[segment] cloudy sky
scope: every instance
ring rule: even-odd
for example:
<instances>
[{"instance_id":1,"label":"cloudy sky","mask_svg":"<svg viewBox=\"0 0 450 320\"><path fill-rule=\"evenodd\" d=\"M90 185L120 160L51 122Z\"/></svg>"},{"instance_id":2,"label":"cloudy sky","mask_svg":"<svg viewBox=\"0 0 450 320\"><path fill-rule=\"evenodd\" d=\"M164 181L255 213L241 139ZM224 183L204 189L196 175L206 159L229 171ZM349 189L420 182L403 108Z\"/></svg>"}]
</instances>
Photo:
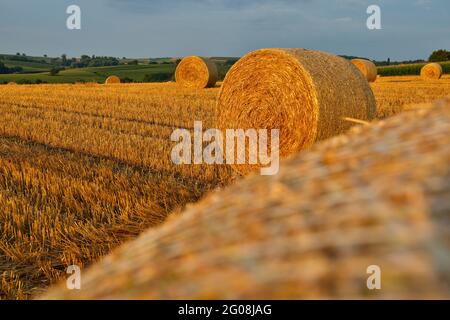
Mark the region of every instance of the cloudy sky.
<instances>
[{"instance_id":1,"label":"cloudy sky","mask_svg":"<svg viewBox=\"0 0 450 320\"><path fill-rule=\"evenodd\" d=\"M192 54L208 56L240 56L255 49L269 47L298 47L322 50L334 53L368 57L374 59L387 59L398 60L427 58L432 50L441 48L450 49L450 0L444 0L70 0L0 0L0 53L24 52L31 55L61 55L78 56L82 54L136 57L182 56ZM66 25L66 8L73 3L81 7L82 30L67 30ZM382 12L382 30L370 30L366 27L367 7L372 4L380 5Z\"/></svg>"}]
</instances>

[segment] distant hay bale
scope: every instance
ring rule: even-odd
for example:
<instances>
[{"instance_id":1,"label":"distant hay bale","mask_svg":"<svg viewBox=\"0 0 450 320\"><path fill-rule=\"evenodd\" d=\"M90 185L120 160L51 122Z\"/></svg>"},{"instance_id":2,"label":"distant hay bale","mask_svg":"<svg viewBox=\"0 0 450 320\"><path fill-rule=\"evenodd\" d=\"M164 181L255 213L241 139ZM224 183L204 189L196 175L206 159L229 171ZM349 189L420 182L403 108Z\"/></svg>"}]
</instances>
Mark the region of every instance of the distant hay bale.
<instances>
[{"instance_id":1,"label":"distant hay bale","mask_svg":"<svg viewBox=\"0 0 450 320\"><path fill-rule=\"evenodd\" d=\"M214 87L218 79L218 72L217 67L214 62L209 59L196 56L192 56L183 58L176 68L175 77L176 83L188 88L202 89L207 88Z\"/></svg>"},{"instance_id":2,"label":"distant hay bale","mask_svg":"<svg viewBox=\"0 0 450 320\"><path fill-rule=\"evenodd\" d=\"M8 82L7 85L17 85L17 83L13 81L12 82Z\"/></svg>"},{"instance_id":3,"label":"distant hay bale","mask_svg":"<svg viewBox=\"0 0 450 320\"><path fill-rule=\"evenodd\" d=\"M327 53L302 49L262 49L250 53L239 60L229 71L223 83L216 109L217 127L221 129L280 129L280 156L284 157L309 147L316 142L344 132L354 124L344 119L349 118L370 121L376 116L376 102L371 88L349 61ZM246 174L259 165L232 165L236 171Z\"/></svg>"},{"instance_id":4,"label":"distant hay bale","mask_svg":"<svg viewBox=\"0 0 450 320\"><path fill-rule=\"evenodd\" d=\"M105 84L120 84L121 82L120 78L114 75L110 76L106 79Z\"/></svg>"},{"instance_id":5,"label":"distant hay bale","mask_svg":"<svg viewBox=\"0 0 450 320\"><path fill-rule=\"evenodd\" d=\"M282 162L279 174L271 177L251 176L190 206L180 215L157 228L150 229L101 260L83 273L82 290L67 290L65 279L41 298L48 299L302 299L449 299L450 256L450 99L428 110L402 114L364 127L357 127L346 134L318 144L310 151L298 154ZM382 290L369 290L366 284L370 275L365 272L372 265L380 266L382 275Z\"/></svg>"},{"instance_id":6,"label":"distant hay bale","mask_svg":"<svg viewBox=\"0 0 450 320\"><path fill-rule=\"evenodd\" d=\"M425 65L421 70L421 74L422 79L427 80L438 80L442 77L443 71L442 67L440 64L436 63L432 63Z\"/></svg>"},{"instance_id":7,"label":"distant hay bale","mask_svg":"<svg viewBox=\"0 0 450 320\"><path fill-rule=\"evenodd\" d=\"M369 82L374 82L377 80L378 72L376 65L371 61L363 59L354 59L350 62L352 62L366 79Z\"/></svg>"}]
</instances>

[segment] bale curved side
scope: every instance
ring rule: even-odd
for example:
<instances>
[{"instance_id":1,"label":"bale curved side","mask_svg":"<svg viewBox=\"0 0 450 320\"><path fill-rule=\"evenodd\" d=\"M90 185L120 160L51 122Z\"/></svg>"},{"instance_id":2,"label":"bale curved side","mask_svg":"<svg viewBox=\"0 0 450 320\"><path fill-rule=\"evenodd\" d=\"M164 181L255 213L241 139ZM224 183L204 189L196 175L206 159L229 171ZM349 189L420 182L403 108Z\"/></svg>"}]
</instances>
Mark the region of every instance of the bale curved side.
<instances>
[{"instance_id":1,"label":"bale curved side","mask_svg":"<svg viewBox=\"0 0 450 320\"><path fill-rule=\"evenodd\" d=\"M376 65L371 61L363 59L353 59L351 62L353 63L366 79L369 82L374 82L377 80L378 72Z\"/></svg>"},{"instance_id":2,"label":"bale curved side","mask_svg":"<svg viewBox=\"0 0 450 320\"><path fill-rule=\"evenodd\" d=\"M188 88L202 89L207 88L214 87L218 79L218 72L217 67L215 63L209 59L201 57L196 56L184 57L181 62L177 66L175 74L175 79L176 83Z\"/></svg>"},{"instance_id":3,"label":"bale curved side","mask_svg":"<svg viewBox=\"0 0 450 320\"><path fill-rule=\"evenodd\" d=\"M279 175L270 177L252 176L190 207L182 214L156 229L149 230L135 240L125 245L82 274L82 290L68 291L64 282L50 290L43 298L50 299L300 299L320 298L438 299L449 298L450 269L448 263L450 255L449 237L450 199L450 99L434 108L403 114L369 126L355 128L348 133L319 144L310 151L299 154L284 162ZM369 291L366 285L369 276L366 271L370 265L381 266L382 290Z\"/></svg>"},{"instance_id":4,"label":"bale curved side","mask_svg":"<svg viewBox=\"0 0 450 320\"><path fill-rule=\"evenodd\" d=\"M351 118L362 120L372 120L376 112L376 104L371 88L349 61L327 53L302 49L262 49L250 53L239 60L230 70L225 79L220 92L216 109L217 127L223 130L228 129L280 129L280 156L284 157L309 147L315 142L344 132L350 128L352 124L344 119ZM233 165L234 169L243 175L260 166L256 165Z\"/></svg>"},{"instance_id":5,"label":"bale curved side","mask_svg":"<svg viewBox=\"0 0 450 320\"><path fill-rule=\"evenodd\" d=\"M443 71L442 67L440 64L436 63L432 63L425 65L421 70L421 75L422 79L427 80L438 80L442 77Z\"/></svg>"},{"instance_id":6,"label":"bale curved side","mask_svg":"<svg viewBox=\"0 0 450 320\"><path fill-rule=\"evenodd\" d=\"M105 84L120 84L121 82L120 78L116 76L112 75L113 76L109 76L105 81Z\"/></svg>"}]
</instances>

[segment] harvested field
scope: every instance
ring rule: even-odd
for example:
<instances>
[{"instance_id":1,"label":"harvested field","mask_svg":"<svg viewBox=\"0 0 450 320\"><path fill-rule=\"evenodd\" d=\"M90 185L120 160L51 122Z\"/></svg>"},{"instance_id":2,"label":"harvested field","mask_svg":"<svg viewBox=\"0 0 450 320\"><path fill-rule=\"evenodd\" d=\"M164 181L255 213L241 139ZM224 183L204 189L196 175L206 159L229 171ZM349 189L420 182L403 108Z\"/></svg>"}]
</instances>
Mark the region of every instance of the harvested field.
<instances>
[{"instance_id":1,"label":"harvested field","mask_svg":"<svg viewBox=\"0 0 450 320\"><path fill-rule=\"evenodd\" d=\"M104 255L122 242L163 221L169 213L197 200L206 192L232 180L232 171L225 167L197 166L174 166L170 159L170 135L174 128L192 126L194 119L201 119L207 124L211 122L209 108L214 102L215 93L206 91L201 100L191 92L175 89L174 85L126 86L114 87L79 85L49 85L45 86L0 86L0 206L4 209L0 214L0 275L1 279L0 296L4 298L27 298L39 292L64 274L66 266L72 264L84 266Z\"/></svg>"},{"instance_id":2,"label":"harvested field","mask_svg":"<svg viewBox=\"0 0 450 320\"><path fill-rule=\"evenodd\" d=\"M190 207L179 217L156 229L148 231L137 239L119 249L84 274L81 291L68 291L63 285L52 290L43 298L58 299L78 298L83 299L263 299L334 298L450 298L450 270L447 261L450 254L449 238L450 156L450 99L431 108L408 113L368 126L354 128L349 134L333 138L291 158L282 164L279 175L268 177L254 175ZM367 268L370 264L380 266L383 276L383 290L371 292L366 288Z\"/></svg>"},{"instance_id":3,"label":"harvested field","mask_svg":"<svg viewBox=\"0 0 450 320\"><path fill-rule=\"evenodd\" d=\"M376 82L371 85L375 95L377 103L377 117L381 119L397 114L401 112L416 109L422 107L426 104L434 100L445 97L450 95L450 75L444 75L441 80L429 81L424 81L418 76L388 77L381 77Z\"/></svg>"},{"instance_id":4,"label":"harvested field","mask_svg":"<svg viewBox=\"0 0 450 320\"><path fill-rule=\"evenodd\" d=\"M0 202L3 210L0 214L0 298L26 299L43 292L49 285L66 276L65 269L69 263L87 267L121 244L149 228L159 224L172 212L178 212L188 203L194 202L219 186L230 184L236 177L228 166L189 165L173 166L170 157L170 135L175 128L186 128L192 130L194 120L202 120L205 129L214 125L214 113L219 87L199 91L181 88L174 83L162 84L124 84L109 86L90 84L62 85L0 85ZM437 85L430 81L423 81L418 77L379 78L372 86L378 105L378 117L384 118L414 108L412 104L425 103L450 94L450 76L444 76Z\"/></svg>"}]
</instances>

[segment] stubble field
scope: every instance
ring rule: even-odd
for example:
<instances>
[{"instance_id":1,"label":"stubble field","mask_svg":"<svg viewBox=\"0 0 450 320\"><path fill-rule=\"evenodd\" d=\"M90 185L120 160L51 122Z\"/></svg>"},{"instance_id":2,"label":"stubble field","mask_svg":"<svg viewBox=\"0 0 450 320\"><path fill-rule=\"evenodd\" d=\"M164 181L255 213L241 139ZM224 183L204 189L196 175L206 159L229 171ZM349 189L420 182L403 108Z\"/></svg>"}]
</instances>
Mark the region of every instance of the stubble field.
<instances>
[{"instance_id":1,"label":"stubble field","mask_svg":"<svg viewBox=\"0 0 450 320\"><path fill-rule=\"evenodd\" d=\"M176 214L188 203L195 202L211 190L231 183L237 178L228 166L175 166L169 157L174 144L169 137L175 128L192 128L195 120L202 120L204 127L214 127L215 104L220 87L199 91L183 89L172 83L164 84L135 84L107 85L87 84L65 85L0 85L0 229L0 298L25 299L41 293L50 285L66 275L66 266L74 264L85 266L90 265L122 243L136 236L144 230L162 223L171 213ZM377 101L377 116L381 119L406 111L450 94L450 75L441 80L424 82L418 77L383 77L371 85Z\"/></svg>"}]
</instances>

